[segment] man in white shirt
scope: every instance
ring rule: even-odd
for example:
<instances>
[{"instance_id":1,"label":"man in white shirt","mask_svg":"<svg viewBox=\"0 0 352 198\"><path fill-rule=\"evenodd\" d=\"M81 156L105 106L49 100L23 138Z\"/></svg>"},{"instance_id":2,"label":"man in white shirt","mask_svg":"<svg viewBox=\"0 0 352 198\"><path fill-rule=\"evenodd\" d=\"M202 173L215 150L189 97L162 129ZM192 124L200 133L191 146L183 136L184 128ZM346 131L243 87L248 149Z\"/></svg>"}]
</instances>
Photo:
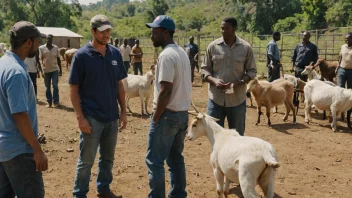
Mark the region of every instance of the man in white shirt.
<instances>
[{"instance_id":1,"label":"man in white shirt","mask_svg":"<svg viewBox=\"0 0 352 198\"><path fill-rule=\"evenodd\" d=\"M59 106L59 93L58 82L59 78L62 74L61 63L59 52L59 48L55 45L52 44L53 40L53 35L49 34L47 36L47 42L46 44L39 47L40 57L41 61L42 59L42 64L44 68L45 77L46 97L47 103L48 103L46 107L51 107L53 103L55 108ZM51 91L51 83L53 87L53 94Z\"/></svg>"},{"instance_id":2,"label":"man in white shirt","mask_svg":"<svg viewBox=\"0 0 352 198\"><path fill-rule=\"evenodd\" d=\"M35 92L35 96L37 96L37 78L40 78L40 75L41 74L43 78L44 76L44 75L40 64L38 50L34 57L31 58L27 57L24 61L24 62L27 66L27 70L29 74L31 80L33 84ZM39 72L40 70L40 74L39 75Z\"/></svg>"},{"instance_id":3,"label":"man in white shirt","mask_svg":"<svg viewBox=\"0 0 352 198\"><path fill-rule=\"evenodd\" d=\"M124 44L120 46L120 51L122 55L124 65L127 72L128 73L130 65L130 60L131 48L128 44L128 40L126 39L124 39Z\"/></svg>"},{"instance_id":4,"label":"man in white shirt","mask_svg":"<svg viewBox=\"0 0 352 198\"><path fill-rule=\"evenodd\" d=\"M185 51L179 46L174 43L173 36L175 29L175 23L169 16L161 15L155 18L154 23L147 23L146 26L152 29L151 39L153 43L154 47L162 47L163 51L159 55L155 72L154 101L153 112L151 116L146 162L148 170L150 190L148 198L165 198L165 181L164 160L169 165L171 189L167 197L187 197L186 186L186 176L184 158L182 154L184 147L184 140L188 126L188 111L190 104L191 84L191 69L189 60Z\"/></svg>"}]
</instances>

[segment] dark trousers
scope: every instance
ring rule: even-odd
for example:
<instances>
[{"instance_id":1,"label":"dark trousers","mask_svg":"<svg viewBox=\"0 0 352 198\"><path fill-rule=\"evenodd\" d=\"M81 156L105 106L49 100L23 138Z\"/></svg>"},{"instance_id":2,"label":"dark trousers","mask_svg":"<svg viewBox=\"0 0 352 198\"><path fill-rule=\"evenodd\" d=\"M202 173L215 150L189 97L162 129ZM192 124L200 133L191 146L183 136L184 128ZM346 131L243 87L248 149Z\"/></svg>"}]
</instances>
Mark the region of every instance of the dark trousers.
<instances>
[{"instance_id":1,"label":"dark trousers","mask_svg":"<svg viewBox=\"0 0 352 198\"><path fill-rule=\"evenodd\" d=\"M44 187L42 175L42 172L36 170L36 165L32 153L24 153L18 155L12 159L5 162L0 162L0 198L15 198L15 194L19 198L44 198Z\"/></svg>"},{"instance_id":2,"label":"dark trousers","mask_svg":"<svg viewBox=\"0 0 352 198\"><path fill-rule=\"evenodd\" d=\"M197 62L192 59L192 61L190 58L191 70L191 81L193 84L194 78L194 71L196 67L199 68L196 66L198 66ZM199 72L199 69L198 70Z\"/></svg>"},{"instance_id":3,"label":"dark trousers","mask_svg":"<svg viewBox=\"0 0 352 198\"><path fill-rule=\"evenodd\" d=\"M140 75L143 75L142 64L142 62L137 62L133 63L133 65L134 75L138 75L138 69L140 71Z\"/></svg>"},{"instance_id":4,"label":"dark trousers","mask_svg":"<svg viewBox=\"0 0 352 198\"><path fill-rule=\"evenodd\" d=\"M280 67L274 67L268 66L268 80L269 82L273 82L275 80L280 78Z\"/></svg>"},{"instance_id":5,"label":"dark trousers","mask_svg":"<svg viewBox=\"0 0 352 198\"><path fill-rule=\"evenodd\" d=\"M302 75L301 72L305 69L299 68L301 67L296 67L295 70L295 77L298 78L299 78L305 82L307 82L308 76L309 75Z\"/></svg>"},{"instance_id":6,"label":"dark trousers","mask_svg":"<svg viewBox=\"0 0 352 198\"><path fill-rule=\"evenodd\" d=\"M37 95L37 73L30 73L29 71L29 75L33 85L34 87L36 97Z\"/></svg>"}]
</instances>

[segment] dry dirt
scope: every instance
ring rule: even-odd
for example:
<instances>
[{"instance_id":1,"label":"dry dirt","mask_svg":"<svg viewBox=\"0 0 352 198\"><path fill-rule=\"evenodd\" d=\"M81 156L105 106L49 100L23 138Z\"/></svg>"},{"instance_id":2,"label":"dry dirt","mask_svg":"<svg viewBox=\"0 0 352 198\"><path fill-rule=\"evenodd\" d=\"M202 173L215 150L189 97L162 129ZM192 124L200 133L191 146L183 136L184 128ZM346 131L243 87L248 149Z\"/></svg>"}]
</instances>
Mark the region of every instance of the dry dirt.
<instances>
[{"instance_id":1,"label":"dry dirt","mask_svg":"<svg viewBox=\"0 0 352 198\"><path fill-rule=\"evenodd\" d=\"M267 120L263 115L261 125L255 126L256 118L256 108L247 108L246 130L245 135L259 137L273 144L277 151L281 166L278 170L276 180L276 197L309 198L352 197L352 134L346 126L346 122L339 122L338 132L334 133L330 128L327 120L321 120L322 115L318 114L310 125L304 123L302 104L295 125L281 120L283 107L278 108L280 113L272 115L272 127L268 128L265 124ZM50 198L65 197L72 197L73 182L78 155L79 135L77 124L69 97L69 87L67 83L68 72L65 67L59 81L60 97L61 108L57 109L45 107L44 83L42 78L38 79L38 110L40 133L44 133L48 142L42 145L49 159L49 170L43 173L44 177L46 196ZM119 133L113 171L114 179L111 185L112 191L121 194L125 198L138 198L147 197L149 189L148 184L148 177L144 159L146 153L149 119L136 114L128 116L128 129ZM217 196L215 181L209 161L210 157L210 145L206 136L193 142L186 141L184 153L187 172L187 191L190 198L206 197L213 198ZM207 87L204 83L203 87L193 87L192 98L197 106L202 110L206 111L207 93ZM96 197L96 190L97 162L93 167L88 197ZM242 197L240 189L237 185L231 183L231 193L229 197ZM135 112L140 113L139 99L131 99L131 107ZM169 184L168 174L166 174L167 189ZM66 152L68 148L73 148L74 152ZM292 115L288 119L292 122ZM256 192L261 193L258 187Z\"/></svg>"}]
</instances>

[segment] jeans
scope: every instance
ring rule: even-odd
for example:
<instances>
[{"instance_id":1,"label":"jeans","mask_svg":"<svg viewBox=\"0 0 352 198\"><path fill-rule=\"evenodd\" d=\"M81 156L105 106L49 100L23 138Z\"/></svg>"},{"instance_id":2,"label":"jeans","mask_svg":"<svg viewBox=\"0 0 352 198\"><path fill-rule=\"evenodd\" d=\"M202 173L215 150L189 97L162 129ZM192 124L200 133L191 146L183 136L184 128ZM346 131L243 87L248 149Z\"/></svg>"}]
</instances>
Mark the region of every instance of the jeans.
<instances>
[{"instance_id":1,"label":"jeans","mask_svg":"<svg viewBox=\"0 0 352 198\"><path fill-rule=\"evenodd\" d=\"M276 80L280 78L280 66L275 67L273 68L270 66L266 67L268 68L268 82L274 82L272 81Z\"/></svg>"},{"instance_id":2,"label":"jeans","mask_svg":"<svg viewBox=\"0 0 352 198\"><path fill-rule=\"evenodd\" d=\"M168 198L183 198L187 197L186 186L186 175L184 159L182 154L184 147L184 141L188 125L188 111L178 112L173 112L166 110L161 117L159 122L155 123L152 119L153 113L151 117L146 158L146 163L148 170L150 191L148 197L149 198L165 198L165 176L164 163L165 159L169 168L171 188L168 194Z\"/></svg>"},{"instance_id":3,"label":"jeans","mask_svg":"<svg viewBox=\"0 0 352 198\"><path fill-rule=\"evenodd\" d=\"M338 82L338 86L343 87L341 88L346 88L346 81L347 83L347 87L348 89L352 88L352 69L348 70L347 70L343 68L339 67L337 75Z\"/></svg>"},{"instance_id":4,"label":"jeans","mask_svg":"<svg viewBox=\"0 0 352 198\"><path fill-rule=\"evenodd\" d=\"M18 198L44 198L44 187L42 175L41 171L36 171L36 165L32 153L25 153L19 155L8 161L4 162L0 162L0 198L14 198L16 194Z\"/></svg>"},{"instance_id":5,"label":"jeans","mask_svg":"<svg viewBox=\"0 0 352 198\"><path fill-rule=\"evenodd\" d=\"M59 71L53 71L55 72L51 72L45 73L45 78L46 96L47 102L50 104L55 103L53 104L58 104L59 102L59 92L58 83ZM53 93L52 95L51 88L51 84L52 83L53 89Z\"/></svg>"},{"instance_id":6,"label":"jeans","mask_svg":"<svg viewBox=\"0 0 352 198\"><path fill-rule=\"evenodd\" d=\"M93 165L98 147L100 155L98 164L97 187L97 192L102 193L109 192L110 188L109 186L113 179L112 171L115 151L116 143L117 145L118 128L118 124L117 120L107 123L101 122L89 116L87 119L91 128L91 134L88 134L81 132L80 137L80 152L77 165L75 178L74 183L73 195L77 198L85 198L89 190L89 184L91 173L91 169Z\"/></svg>"},{"instance_id":7,"label":"jeans","mask_svg":"<svg viewBox=\"0 0 352 198\"><path fill-rule=\"evenodd\" d=\"M140 75L143 75L142 64L142 62L137 62L133 63L133 65L134 75L138 75L138 69L140 71Z\"/></svg>"},{"instance_id":8,"label":"jeans","mask_svg":"<svg viewBox=\"0 0 352 198\"><path fill-rule=\"evenodd\" d=\"M36 97L37 95L37 73L30 73L29 71L29 75L33 85L34 87Z\"/></svg>"},{"instance_id":9,"label":"jeans","mask_svg":"<svg viewBox=\"0 0 352 198\"><path fill-rule=\"evenodd\" d=\"M309 75L302 75L301 73L304 69L297 67L295 69L295 77L298 78L299 78L305 82L307 82L308 76Z\"/></svg>"},{"instance_id":10,"label":"jeans","mask_svg":"<svg viewBox=\"0 0 352 198\"><path fill-rule=\"evenodd\" d=\"M123 61L127 74L129 71L130 65L130 61Z\"/></svg>"},{"instance_id":11,"label":"jeans","mask_svg":"<svg viewBox=\"0 0 352 198\"><path fill-rule=\"evenodd\" d=\"M225 116L226 117L227 117L229 128L230 129L236 129L237 132L242 136L244 135L245 129L246 109L246 101L239 105L234 107L227 107L221 106L217 104L214 101L210 100L208 102L208 115L209 115L220 120L216 122L221 126L224 127Z\"/></svg>"}]
</instances>

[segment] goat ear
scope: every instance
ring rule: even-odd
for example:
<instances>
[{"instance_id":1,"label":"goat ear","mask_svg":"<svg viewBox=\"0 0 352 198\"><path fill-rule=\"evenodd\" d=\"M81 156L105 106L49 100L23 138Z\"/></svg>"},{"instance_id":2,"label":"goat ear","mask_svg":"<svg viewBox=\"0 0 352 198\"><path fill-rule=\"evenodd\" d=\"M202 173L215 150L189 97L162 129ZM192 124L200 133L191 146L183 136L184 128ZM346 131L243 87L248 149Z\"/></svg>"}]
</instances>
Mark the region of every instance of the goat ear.
<instances>
[{"instance_id":1,"label":"goat ear","mask_svg":"<svg viewBox=\"0 0 352 198\"><path fill-rule=\"evenodd\" d=\"M155 70L155 65L151 65L150 68L150 70Z\"/></svg>"}]
</instances>

